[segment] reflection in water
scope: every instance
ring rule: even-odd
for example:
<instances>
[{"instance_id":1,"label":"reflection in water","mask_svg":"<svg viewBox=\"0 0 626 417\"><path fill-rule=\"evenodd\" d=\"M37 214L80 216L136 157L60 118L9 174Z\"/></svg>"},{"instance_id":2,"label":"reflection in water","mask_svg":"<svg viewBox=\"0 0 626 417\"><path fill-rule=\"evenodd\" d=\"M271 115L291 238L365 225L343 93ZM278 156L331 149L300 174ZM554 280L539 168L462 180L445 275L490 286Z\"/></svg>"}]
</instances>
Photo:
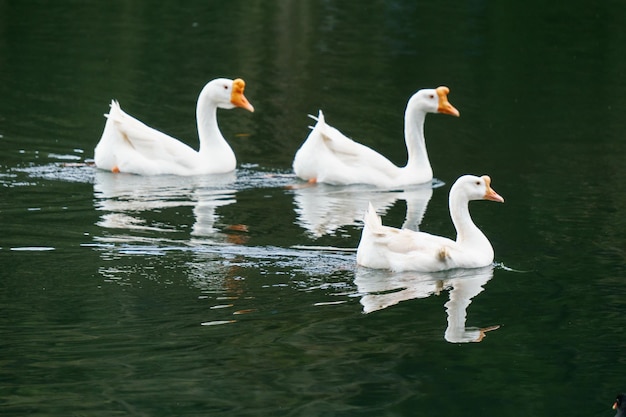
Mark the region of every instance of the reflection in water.
<instances>
[{"instance_id":1,"label":"reflection in water","mask_svg":"<svg viewBox=\"0 0 626 417\"><path fill-rule=\"evenodd\" d=\"M484 286L493 276L493 265L484 268L470 269L461 269L432 273L407 272L395 273L389 271L364 268L358 268L355 277L355 283L360 294L364 313L369 313L395 305L402 301L418 298L426 298L433 294L438 295L444 290L449 290L449 300L445 303L448 324L444 336L445 340L452 343L481 342L487 331L496 329L500 326L491 326L483 328L466 327L466 311L475 296L484 290Z\"/></svg>"},{"instance_id":2,"label":"reflection in water","mask_svg":"<svg viewBox=\"0 0 626 417\"><path fill-rule=\"evenodd\" d=\"M317 185L294 189L294 200L296 205L297 223L304 228L315 238L334 233L339 228L343 226L360 224L370 201L375 208L381 215L398 200L406 200L407 212L403 227L417 231L432 195L433 190L431 185L411 187L400 191L387 191L362 185L342 187L324 184L315 184Z\"/></svg>"},{"instance_id":3,"label":"reflection in water","mask_svg":"<svg viewBox=\"0 0 626 417\"><path fill-rule=\"evenodd\" d=\"M141 176L125 174L115 174L98 170L94 178L95 209L103 212L97 224L103 228L136 232L148 231L159 232L154 238L158 239L162 233L171 233L179 231L180 223L180 216L176 216L174 221L167 221L167 217L163 216L157 221L148 221L146 213L171 208L192 207L194 219L191 228L191 235L200 238L210 238L216 242L228 241L229 234L221 233L216 226L219 219L215 208L235 203L235 191L232 187L236 178L235 173L189 177L169 176ZM124 235L103 237L102 241L119 241L121 237L128 243L129 237Z\"/></svg>"}]
</instances>

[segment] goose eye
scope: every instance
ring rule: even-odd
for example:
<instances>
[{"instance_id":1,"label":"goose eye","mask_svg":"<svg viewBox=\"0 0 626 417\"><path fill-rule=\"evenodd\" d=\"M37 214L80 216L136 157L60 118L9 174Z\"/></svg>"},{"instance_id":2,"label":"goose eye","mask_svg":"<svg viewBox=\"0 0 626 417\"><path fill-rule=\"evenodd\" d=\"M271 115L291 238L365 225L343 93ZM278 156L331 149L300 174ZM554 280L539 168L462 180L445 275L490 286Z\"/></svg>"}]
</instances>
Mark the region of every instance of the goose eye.
<instances>
[{"instance_id":1,"label":"goose eye","mask_svg":"<svg viewBox=\"0 0 626 417\"><path fill-rule=\"evenodd\" d=\"M430 99L434 99L434 95L432 94L430 94L429 97Z\"/></svg>"},{"instance_id":2,"label":"goose eye","mask_svg":"<svg viewBox=\"0 0 626 417\"><path fill-rule=\"evenodd\" d=\"M478 187L480 185L480 181L476 181L475 185L476 184Z\"/></svg>"},{"instance_id":3,"label":"goose eye","mask_svg":"<svg viewBox=\"0 0 626 417\"><path fill-rule=\"evenodd\" d=\"M228 86L226 85L224 85L224 89L227 90L228 88Z\"/></svg>"}]
</instances>

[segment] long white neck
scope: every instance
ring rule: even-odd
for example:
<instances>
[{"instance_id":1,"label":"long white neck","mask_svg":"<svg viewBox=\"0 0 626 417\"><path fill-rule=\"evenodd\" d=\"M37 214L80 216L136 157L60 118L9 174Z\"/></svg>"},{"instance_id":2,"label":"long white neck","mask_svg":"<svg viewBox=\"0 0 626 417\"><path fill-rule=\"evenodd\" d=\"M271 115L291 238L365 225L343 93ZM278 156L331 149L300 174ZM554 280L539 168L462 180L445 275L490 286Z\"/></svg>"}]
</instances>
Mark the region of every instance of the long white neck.
<instances>
[{"instance_id":1,"label":"long white neck","mask_svg":"<svg viewBox=\"0 0 626 417\"><path fill-rule=\"evenodd\" d=\"M410 102L405 112L405 139L408 155L407 165L404 169L411 172L411 175L419 176L423 178L432 179L432 170L426 148L424 132L424 125L426 114L424 111L412 109Z\"/></svg>"},{"instance_id":2,"label":"long white neck","mask_svg":"<svg viewBox=\"0 0 626 417\"><path fill-rule=\"evenodd\" d=\"M204 95L204 90L198 100L196 112L197 125L200 144L199 147L199 153L202 155L208 153L212 154L212 159L216 159L216 153L225 158L234 158L234 153L222 135L218 126L217 119L217 106L214 102Z\"/></svg>"},{"instance_id":3,"label":"long white neck","mask_svg":"<svg viewBox=\"0 0 626 417\"><path fill-rule=\"evenodd\" d=\"M451 192L449 199L449 206L451 218L457 232L456 242L460 244L482 245L486 244L490 246L489 241L479 228L476 226L471 218L469 211L469 202L466 196Z\"/></svg>"}]
</instances>

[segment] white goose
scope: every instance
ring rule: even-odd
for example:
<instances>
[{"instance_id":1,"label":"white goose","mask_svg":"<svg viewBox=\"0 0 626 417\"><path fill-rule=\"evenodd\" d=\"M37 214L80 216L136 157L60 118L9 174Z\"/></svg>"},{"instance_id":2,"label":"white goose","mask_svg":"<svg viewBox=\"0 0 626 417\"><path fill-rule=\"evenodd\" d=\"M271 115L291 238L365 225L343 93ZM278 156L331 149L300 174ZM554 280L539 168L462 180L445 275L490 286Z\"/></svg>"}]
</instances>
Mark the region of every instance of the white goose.
<instances>
[{"instance_id":1,"label":"white goose","mask_svg":"<svg viewBox=\"0 0 626 417\"><path fill-rule=\"evenodd\" d=\"M426 149L424 134L424 124L426 113L441 113L459 116L459 111L449 103L447 96L450 90L442 85L436 89L424 89L417 92L409 99L405 113L405 138L408 154L407 164L403 167L398 167L381 154L366 146L351 140L336 129L326 124L321 109L317 118L313 117L317 122L310 134L295 155L293 166L294 171L297 176L312 183L319 182L340 185L363 183L388 188L425 183L432 180L433 174Z\"/></svg>"},{"instance_id":2,"label":"white goose","mask_svg":"<svg viewBox=\"0 0 626 417\"><path fill-rule=\"evenodd\" d=\"M451 217L457 232L456 240L420 232L383 226L380 218L370 204L364 219L365 224L357 251L357 265L378 269L389 269L395 271L410 271L433 272L457 268L474 268L486 266L493 262L494 252L489 240L472 221L469 211L469 200L489 200L499 202L505 202L490 186L491 180L489 176L464 175L457 180L451 188L449 196L449 208Z\"/></svg>"},{"instance_id":3,"label":"white goose","mask_svg":"<svg viewBox=\"0 0 626 417\"><path fill-rule=\"evenodd\" d=\"M240 107L253 112L253 108L244 95L245 82L241 79L232 80L220 78L211 81L203 88L198 98L196 112L198 133L200 142L198 151L172 137L150 127L124 112L117 101L112 100L102 136L95 149L94 158L96 166L101 169L119 172L147 175L165 174L184 175L213 174L230 172L236 168L236 158L233 151L220 132L217 122L217 108L229 109Z\"/></svg>"}]
</instances>

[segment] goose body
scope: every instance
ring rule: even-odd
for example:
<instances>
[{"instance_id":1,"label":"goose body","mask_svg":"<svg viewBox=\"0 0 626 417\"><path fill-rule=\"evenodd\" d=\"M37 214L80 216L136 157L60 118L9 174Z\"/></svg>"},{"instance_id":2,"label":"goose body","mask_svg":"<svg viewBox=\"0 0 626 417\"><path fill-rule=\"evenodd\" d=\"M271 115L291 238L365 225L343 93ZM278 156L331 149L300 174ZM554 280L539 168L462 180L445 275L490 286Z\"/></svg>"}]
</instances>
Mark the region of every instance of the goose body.
<instances>
[{"instance_id":1,"label":"goose body","mask_svg":"<svg viewBox=\"0 0 626 417\"><path fill-rule=\"evenodd\" d=\"M427 113L441 113L459 116L459 111L449 103L447 97L449 89L443 86L436 89L421 89L409 99L405 113L405 139L408 155L407 166L398 167L384 156L370 148L347 137L338 130L327 124L321 109L317 118L310 116L317 122L307 138L296 153L293 162L294 173L299 177L310 182L320 182L338 185L357 184L368 184L386 188L426 183L432 180L433 173L427 154L424 135L424 122Z\"/></svg>"},{"instance_id":2,"label":"goose body","mask_svg":"<svg viewBox=\"0 0 626 417\"><path fill-rule=\"evenodd\" d=\"M421 232L383 226L380 218L370 204L364 219L364 226L361 239L357 250L357 264L371 268L398 271L410 271L433 272L457 268L474 268L487 266L493 262L494 252L488 239L473 222L469 213L469 200L489 200L504 203L504 199L493 190L490 185L491 179L487 176L478 177L471 175L466 175L459 178L452 186L449 197L450 214L457 233L456 240Z\"/></svg>"},{"instance_id":3,"label":"goose body","mask_svg":"<svg viewBox=\"0 0 626 417\"><path fill-rule=\"evenodd\" d=\"M145 175L169 174L178 175L216 174L233 171L236 166L235 154L220 132L217 122L217 108L230 109L237 107L244 108L252 112L254 108L243 95L245 84L241 79L232 80L220 78L210 81L202 90L198 99L196 112L198 133L200 142L198 151L178 140L146 125L123 111L117 101L112 100L103 133L94 151L94 159L97 167L104 170Z\"/></svg>"}]
</instances>

